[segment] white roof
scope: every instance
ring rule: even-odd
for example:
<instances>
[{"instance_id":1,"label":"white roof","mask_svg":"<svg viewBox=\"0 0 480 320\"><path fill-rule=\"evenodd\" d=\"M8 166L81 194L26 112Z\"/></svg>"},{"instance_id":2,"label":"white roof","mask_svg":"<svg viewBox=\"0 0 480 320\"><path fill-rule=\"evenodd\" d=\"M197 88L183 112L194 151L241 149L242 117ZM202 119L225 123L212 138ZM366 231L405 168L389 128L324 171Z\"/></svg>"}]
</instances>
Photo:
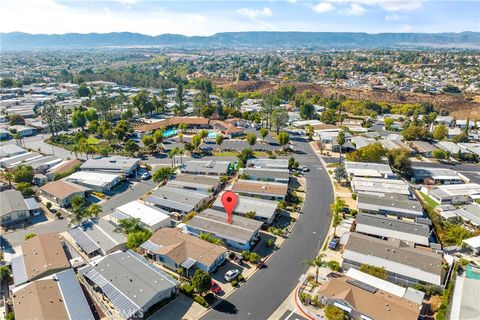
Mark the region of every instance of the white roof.
<instances>
[{"instance_id":1,"label":"white roof","mask_svg":"<svg viewBox=\"0 0 480 320\"><path fill-rule=\"evenodd\" d=\"M469 183L465 184L461 184L443 185L439 186L434 189L440 190L451 196L463 195L467 195L472 196L476 194L480 194L480 185L475 183Z\"/></svg>"},{"instance_id":2,"label":"white roof","mask_svg":"<svg viewBox=\"0 0 480 320\"><path fill-rule=\"evenodd\" d=\"M402 180L389 179L377 178L373 178L353 177L351 181L351 185L355 192L363 192L386 193L386 192L393 193L397 193L407 195L411 194L410 193L407 183Z\"/></svg>"},{"instance_id":3,"label":"white roof","mask_svg":"<svg viewBox=\"0 0 480 320\"><path fill-rule=\"evenodd\" d=\"M478 236L477 236L463 240L463 242L470 246L470 247L475 248L480 248L480 235Z\"/></svg>"},{"instance_id":4,"label":"white roof","mask_svg":"<svg viewBox=\"0 0 480 320\"><path fill-rule=\"evenodd\" d=\"M351 267L346 273L347 276L354 279L379 289L383 291L394 295L398 297L403 297L407 289L400 286L379 278L373 276L365 273Z\"/></svg>"},{"instance_id":5,"label":"white roof","mask_svg":"<svg viewBox=\"0 0 480 320\"><path fill-rule=\"evenodd\" d=\"M67 181L83 183L91 185L102 186L106 185L121 177L121 175L117 174L104 173L91 171L78 171L65 178Z\"/></svg>"},{"instance_id":6,"label":"white roof","mask_svg":"<svg viewBox=\"0 0 480 320\"><path fill-rule=\"evenodd\" d=\"M141 203L137 201L133 201L128 203L117 208L117 210L133 218L137 218L146 225L150 226L154 226L161 222L171 218L169 216L158 209Z\"/></svg>"}]
</instances>

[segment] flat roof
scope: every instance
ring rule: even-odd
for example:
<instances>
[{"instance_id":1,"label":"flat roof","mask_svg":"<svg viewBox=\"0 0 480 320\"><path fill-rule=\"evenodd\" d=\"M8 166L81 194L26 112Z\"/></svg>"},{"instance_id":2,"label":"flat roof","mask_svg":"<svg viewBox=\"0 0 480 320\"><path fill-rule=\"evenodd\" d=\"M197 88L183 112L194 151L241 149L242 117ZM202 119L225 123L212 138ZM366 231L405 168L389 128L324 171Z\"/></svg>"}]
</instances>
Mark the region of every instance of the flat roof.
<instances>
[{"instance_id":1,"label":"flat roof","mask_svg":"<svg viewBox=\"0 0 480 320\"><path fill-rule=\"evenodd\" d=\"M243 214L243 215L249 212L255 212L257 216L269 219L274 215L278 206L278 202L273 200L268 200L238 195L238 202L234 210L234 213ZM218 195L218 196L212 206L212 208L222 211L225 210L221 201L221 197L223 193Z\"/></svg>"},{"instance_id":2,"label":"flat roof","mask_svg":"<svg viewBox=\"0 0 480 320\"><path fill-rule=\"evenodd\" d=\"M83 183L96 186L103 187L113 182L122 176L119 174L115 174L99 172L87 171L77 171L65 178L65 180L70 181L76 183Z\"/></svg>"},{"instance_id":3,"label":"flat roof","mask_svg":"<svg viewBox=\"0 0 480 320\"><path fill-rule=\"evenodd\" d=\"M150 226L154 226L166 220L170 220L170 216L162 210L142 203L138 201L132 201L117 208L116 210L128 216L139 220L146 225Z\"/></svg>"},{"instance_id":4,"label":"flat roof","mask_svg":"<svg viewBox=\"0 0 480 320\"><path fill-rule=\"evenodd\" d=\"M227 161L207 160L208 161L200 160L192 160L185 163L183 167L181 167L181 172L192 173L198 172L199 173L204 173L227 174L231 161Z\"/></svg>"},{"instance_id":5,"label":"flat roof","mask_svg":"<svg viewBox=\"0 0 480 320\"><path fill-rule=\"evenodd\" d=\"M273 159L259 158L256 158L252 159L248 159L246 165L246 167L267 168L279 168L288 169L288 159Z\"/></svg>"},{"instance_id":6,"label":"flat roof","mask_svg":"<svg viewBox=\"0 0 480 320\"><path fill-rule=\"evenodd\" d=\"M383 229L422 236L428 238L430 234L430 229L428 225L397 219L388 218L381 215L375 215L371 214L359 213L356 217L357 229L359 225L366 225L381 228Z\"/></svg>"},{"instance_id":7,"label":"flat roof","mask_svg":"<svg viewBox=\"0 0 480 320\"><path fill-rule=\"evenodd\" d=\"M396 193L400 194L409 195L410 191L408 185L405 181L401 180L389 179L377 178L373 178L353 177L351 181L352 188L358 193L362 192L379 193L386 193L387 191L390 193Z\"/></svg>"},{"instance_id":8,"label":"flat roof","mask_svg":"<svg viewBox=\"0 0 480 320\"><path fill-rule=\"evenodd\" d=\"M393 193L372 194L364 193L359 193L357 197L357 205L358 209L377 211L395 211L401 213L406 213L418 215L423 217L423 208L421 204L418 200L411 199L409 196L401 194Z\"/></svg>"},{"instance_id":9,"label":"flat roof","mask_svg":"<svg viewBox=\"0 0 480 320\"><path fill-rule=\"evenodd\" d=\"M254 176L261 179L267 179L271 178L276 179L281 179L288 180L290 175L290 173L288 169L266 168L250 168L246 167L248 168L242 168L239 170L241 174L245 174L250 176Z\"/></svg>"},{"instance_id":10,"label":"flat roof","mask_svg":"<svg viewBox=\"0 0 480 320\"><path fill-rule=\"evenodd\" d=\"M83 170L87 170L110 171L115 170L118 171L125 172L129 170L138 163L141 161L136 158L125 157L121 156L111 156L109 157L100 158L92 159L92 158L83 163L80 168Z\"/></svg>"},{"instance_id":11,"label":"flat roof","mask_svg":"<svg viewBox=\"0 0 480 320\"><path fill-rule=\"evenodd\" d=\"M185 224L203 232L208 232L223 238L243 243L250 241L255 233L260 229L263 224L262 222L256 220L234 215L232 218L232 224L227 223L227 213L211 209L206 209L206 210L194 216L191 220Z\"/></svg>"},{"instance_id":12,"label":"flat roof","mask_svg":"<svg viewBox=\"0 0 480 320\"><path fill-rule=\"evenodd\" d=\"M186 174L177 174L173 180L168 181L166 185L170 187L187 187L196 188L200 187L205 188L213 188L220 183L220 178L215 176L196 175Z\"/></svg>"},{"instance_id":13,"label":"flat roof","mask_svg":"<svg viewBox=\"0 0 480 320\"><path fill-rule=\"evenodd\" d=\"M257 181L238 179L233 184L231 188L232 191L236 192L252 194L267 195L285 196L287 194L288 188L287 184L281 183L269 182Z\"/></svg>"},{"instance_id":14,"label":"flat roof","mask_svg":"<svg viewBox=\"0 0 480 320\"><path fill-rule=\"evenodd\" d=\"M468 183L466 184L460 184L442 185L435 187L431 192L438 190L445 193L446 195L451 196L471 195L480 194L480 185L475 183Z\"/></svg>"},{"instance_id":15,"label":"flat roof","mask_svg":"<svg viewBox=\"0 0 480 320\"><path fill-rule=\"evenodd\" d=\"M171 187L167 186L163 186L154 191L154 192L143 201L149 203L153 203L158 205L167 207L186 212L191 211L202 201L208 197L207 195L189 190Z\"/></svg>"}]
</instances>

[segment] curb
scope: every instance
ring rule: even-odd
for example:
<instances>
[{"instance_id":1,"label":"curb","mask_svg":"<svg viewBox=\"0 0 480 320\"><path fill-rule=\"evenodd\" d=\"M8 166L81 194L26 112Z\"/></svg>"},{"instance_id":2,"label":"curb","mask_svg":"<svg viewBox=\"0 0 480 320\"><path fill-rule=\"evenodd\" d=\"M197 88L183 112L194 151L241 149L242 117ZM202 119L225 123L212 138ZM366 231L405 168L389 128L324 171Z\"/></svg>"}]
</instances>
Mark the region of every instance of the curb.
<instances>
[{"instance_id":1,"label":"curb","mask_svg":"<svg viewBox=\"0 0 480 320\"><path fill-rule=\"evenodd\" d=\"M295 302L295 304L297 307L308 319L313 320L318 320L318 318L314 318L307 313L303 308L302 304L298 302L298 285L295 290L294 298Z\"/></svg>"}]
</instances>

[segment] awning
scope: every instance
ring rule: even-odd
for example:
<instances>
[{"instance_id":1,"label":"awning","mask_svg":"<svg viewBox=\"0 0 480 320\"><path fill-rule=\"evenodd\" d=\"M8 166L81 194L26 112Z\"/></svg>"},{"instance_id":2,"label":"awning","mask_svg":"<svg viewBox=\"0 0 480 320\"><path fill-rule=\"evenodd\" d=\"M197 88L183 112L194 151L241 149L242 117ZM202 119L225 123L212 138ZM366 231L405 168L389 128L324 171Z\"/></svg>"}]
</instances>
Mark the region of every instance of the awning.
<instances>
[{"instance_id":1,"label":"awning","mask_svg":"<svg viewBox=\"0 0 480 320\"><path fill-rule=\"evenodd\" d=\"M180 265L184 268L189 269L196 264L197 261L196 260L191 258L188 258Z\"/></svg>"}]
</instances>

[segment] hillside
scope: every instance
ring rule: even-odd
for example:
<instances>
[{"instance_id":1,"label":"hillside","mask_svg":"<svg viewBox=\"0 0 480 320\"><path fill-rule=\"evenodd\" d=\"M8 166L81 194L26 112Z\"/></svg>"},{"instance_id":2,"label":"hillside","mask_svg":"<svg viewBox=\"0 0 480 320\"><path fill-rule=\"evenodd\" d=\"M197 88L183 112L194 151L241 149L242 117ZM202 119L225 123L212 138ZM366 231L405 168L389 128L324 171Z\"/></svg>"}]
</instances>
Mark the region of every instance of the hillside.
<instances>
[{"instance_id":1,"label":"hillside","mask_svg":"<svg viewBox=\"0 0 480 320\"><path fill-rule=\"evenodd\" d=\"M211 36L194 36L190 37L182 35L168 34L153 36L127 32L98 34L99 33L80 34L76 33L60 34L32 34L16 32L0 34L2 50L23 50L44 49L87 48L145 46L185 47L204 48L222 47L227 48L267 48L271 47L282 48L296 48L300 47L321 48L406 48L411 47L480 48L480 32L442 33L383 33L375 34L343 32L234 32L218 33Z\"/></svg>"}]
</instances>

